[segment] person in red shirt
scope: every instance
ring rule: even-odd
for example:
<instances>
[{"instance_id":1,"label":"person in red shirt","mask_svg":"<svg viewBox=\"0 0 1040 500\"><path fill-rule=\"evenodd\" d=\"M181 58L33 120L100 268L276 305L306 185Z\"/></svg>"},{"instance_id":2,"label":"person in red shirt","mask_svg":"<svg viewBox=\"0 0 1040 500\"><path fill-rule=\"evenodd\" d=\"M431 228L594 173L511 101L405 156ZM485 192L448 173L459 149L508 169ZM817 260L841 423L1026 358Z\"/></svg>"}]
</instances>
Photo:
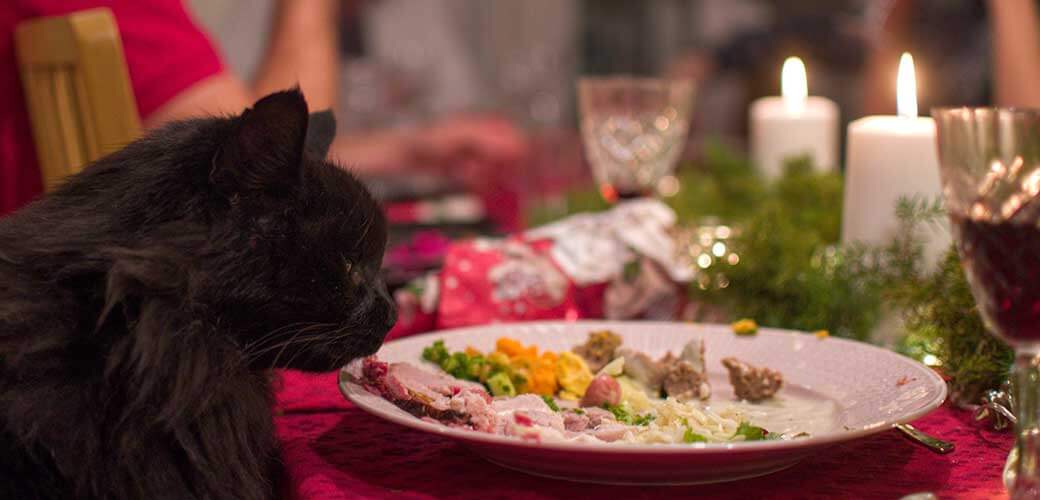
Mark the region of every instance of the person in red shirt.
<instances>
[{"instance_id":1,"label":"person in red shirt","mask_svg":"<svg viewBox=\"0 0 1040 500\"><path fill-rule=\"evenodd\" d=\"M64 14L100 6L110 7L116 19L138 108L146 128L153 128L171 120L206 114L236 114L270 92L299 85L313 110L335 108L338 68L337 41L340 0L278 0L266 56L254 81L244 82L225 66L211 40L196 24L180 0L8 0L0 12L0 216L15 210L40 195L42 185L16 60L13 36L16 25L26 19ZM500 167L520 161L527 153L524 139L509 123L489 117L463 117L441 122L411 133L384 132L338 137L332 155L349 161L353 168L410 163L472 165L478 163Z\"/></svg>"}]
</instances>

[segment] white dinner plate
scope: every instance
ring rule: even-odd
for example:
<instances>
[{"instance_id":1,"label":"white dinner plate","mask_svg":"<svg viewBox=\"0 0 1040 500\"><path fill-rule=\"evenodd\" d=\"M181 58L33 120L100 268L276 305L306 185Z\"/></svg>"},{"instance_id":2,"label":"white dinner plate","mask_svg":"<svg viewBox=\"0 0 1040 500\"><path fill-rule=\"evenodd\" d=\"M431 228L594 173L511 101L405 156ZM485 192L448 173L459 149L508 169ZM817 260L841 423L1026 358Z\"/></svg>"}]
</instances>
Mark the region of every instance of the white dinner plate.
<instances>
[{"instance_id":1,"label":"white dinner plate","mask_svg":"<svg viewBox=\"0 0 1040 500\"><path fill-rule=\"evenodd\" d=\"M708 371L713 390L711 404L723 404L734 400L726 372L718 360L730 356L782 372L786 383L773 404L783 408L785 401L809 402L816 410L788 416L791 425L811 427L811 437L786 440L726 443L654 444L544 442L540 443L445 426L421 420L340 375L340 389L349 400L367 412L400 425L458 440L486 459L508 468L545 476L582 481L625 484L680 484L728 481L771 473L794 465L798 461L833 444L862 438L919 418L939 406L947 396L946 384L933 370L905 356L869 344L831 337L821 339L809 333L763 328L754 336L736 336L727 325L651 322L580 321L497 324L428 333L388 342L377 352L380 359L390 362L409 362L433 370L438 369L421 361L421 351L434 341L442 338L451 352L472 346L483 351L493 351L496 339L506 336L553 351L568 350L584 342L590 331L608 329L618 333L624 340L623 346L645 352L655 358L670 350L677 353L688 340L704 338Z\"/></svg>"}]
</instances>

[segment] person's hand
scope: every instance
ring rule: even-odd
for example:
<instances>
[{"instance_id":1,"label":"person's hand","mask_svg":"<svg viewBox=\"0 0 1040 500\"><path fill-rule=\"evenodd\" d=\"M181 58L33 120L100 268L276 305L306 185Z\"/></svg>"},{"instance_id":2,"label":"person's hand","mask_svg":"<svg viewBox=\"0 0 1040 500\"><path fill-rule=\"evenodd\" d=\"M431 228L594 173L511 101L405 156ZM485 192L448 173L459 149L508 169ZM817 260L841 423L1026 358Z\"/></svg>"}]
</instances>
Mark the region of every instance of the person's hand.
<instances>
[{"instance_id":1,"label":"person's hand","mask_svg":"<svg viewBox=\"0 0 1040 500\"><path fill-rule=\"evenodd\" d=\"M484 183L496 174L515 172L529 156L530 145L525 135L508 121L497 117L468 115L441 120L415 132L411 140L415 164L424 166L428 165L440 169L446 173L466 181Z\"/></svg>"}]
</instances>

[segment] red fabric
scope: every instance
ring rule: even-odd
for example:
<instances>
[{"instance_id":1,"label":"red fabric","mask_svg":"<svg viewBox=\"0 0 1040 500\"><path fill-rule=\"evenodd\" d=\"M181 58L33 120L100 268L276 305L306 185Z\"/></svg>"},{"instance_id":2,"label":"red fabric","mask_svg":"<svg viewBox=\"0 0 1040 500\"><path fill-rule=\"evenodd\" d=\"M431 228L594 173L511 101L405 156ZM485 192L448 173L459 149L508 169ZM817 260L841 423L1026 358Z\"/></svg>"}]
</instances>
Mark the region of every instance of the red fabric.
<instances>
[{"instance_id":1,"label":"red fabric","mask_svg":"<svg viewBox=\"0 0 1040 500\"><path fill-rule=\"evenodd\" d=\"M453 441L406 428L378 419L351 405L339 394L334 374L313 375L283 371L276 424L293 499L388 498L656 498L872 498L895 499L911 493L931 491L941 498L1000 498L1006 496L999 476L1013 440L1010 434L992 432L973 422L969 413L945 406L914 423L922 430L956 443L957 450L941 456L913 443L894 430L832 448L785 471L755 479L720 484L676 487L623 487L574 483L525 475L489 464Z\"/></svg>"},{"instance_id":2,"label":"red fabric","mask_svg":"<svg viewBox=\"0 0 1040 500\"><path fill-rule=\"evenodd\" d=\"M24 97L17 67L13 35L16 25L24 20L45 16L60 15L101 6L109 7L114 13L121 36L132 85L141 117L145 119L166 102L192 85L222 71L223 66L209 39L194 23L180 0L6 0L0 11L0 215L10 212L30 201L41 192L41 181Z\"/></svg>"}]
</instances>

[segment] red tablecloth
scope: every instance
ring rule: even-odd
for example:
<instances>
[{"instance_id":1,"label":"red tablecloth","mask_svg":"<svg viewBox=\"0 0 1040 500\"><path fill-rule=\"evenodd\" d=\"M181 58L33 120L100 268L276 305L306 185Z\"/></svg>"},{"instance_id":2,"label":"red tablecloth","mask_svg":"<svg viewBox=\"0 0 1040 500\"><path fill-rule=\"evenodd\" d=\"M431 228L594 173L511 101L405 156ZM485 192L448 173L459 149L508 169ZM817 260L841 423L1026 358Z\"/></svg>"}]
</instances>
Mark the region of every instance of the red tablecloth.
<instances>
[{"instance_id":1,"label":"red tablecloth","mask_svg":"<svg viewBox=\"0 0 1040 500\"><path fill-rule=\"evenodd\" d=\"M340 396L334 374L311 375L284 371L277 393L276 423L293 499L388 498L653 498L657 497L754 498L879 498L896 499L911 493L931 491L941 498L998 498L1006 496L999 477L1012 441L1011 434L991 432L972 422L968 413L944 406L916 423L920 429L956 443L956 452L940 456L912 443L894 431L837 446L790 469L764 477L730 483L677 487L629 487L590 485L530 476L491 465L451 440L412 430L378 419L351 405Z\"/></svg>"}]
</instances>

